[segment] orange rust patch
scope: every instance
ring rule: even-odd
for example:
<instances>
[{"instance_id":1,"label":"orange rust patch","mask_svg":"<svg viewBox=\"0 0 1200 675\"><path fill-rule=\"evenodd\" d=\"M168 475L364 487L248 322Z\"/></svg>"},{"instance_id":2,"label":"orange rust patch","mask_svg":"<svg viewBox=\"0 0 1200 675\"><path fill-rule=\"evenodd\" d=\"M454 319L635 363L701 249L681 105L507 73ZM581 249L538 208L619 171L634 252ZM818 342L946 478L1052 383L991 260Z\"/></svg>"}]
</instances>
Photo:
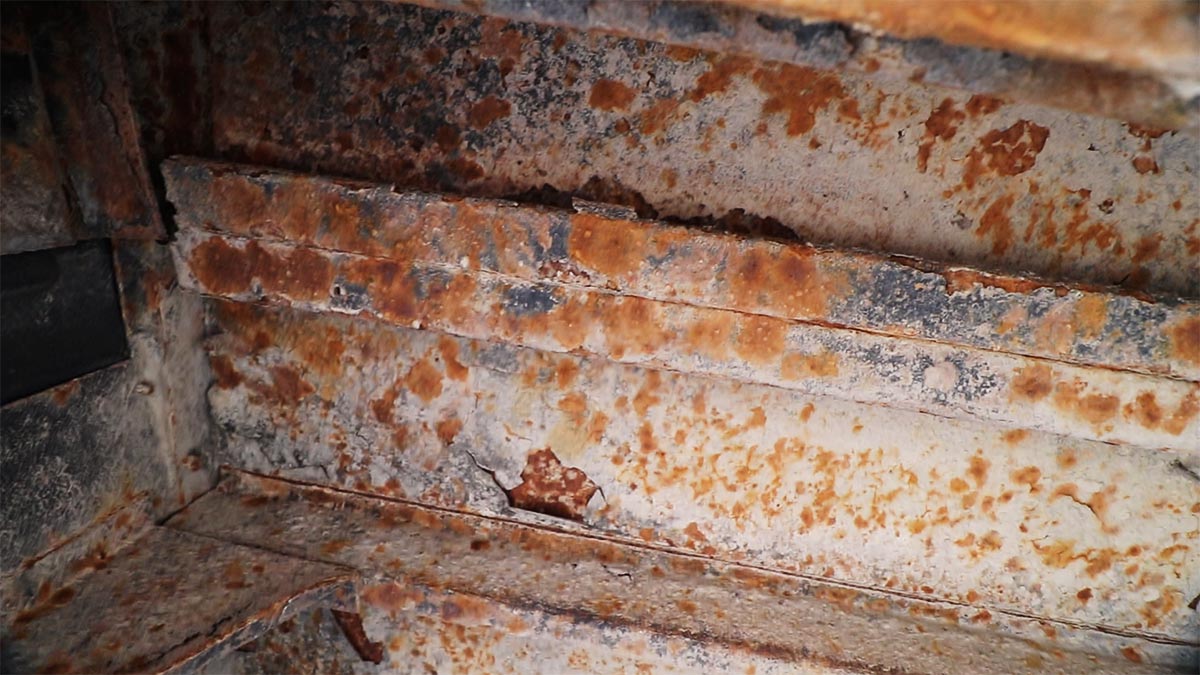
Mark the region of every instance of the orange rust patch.
<instances>
[{"instance_id":1,"label":"orange rust patch","mask_svg":"<svg viewBox=\"0 0 1200 675\"><path fill-rule=\"evenodd\" d=\"M1121 649L1121 654L1128 660L1135 663L1143 663L1143 658L1139 651L1135 648L1130 646L1126 646Z\"/></svg>"},{"instance_id":2,"label":"orange rust patch","mask_svg":"<svg viewBox=\"0 0 1200 675\"><path fill-rule=\"evenodd\" d=\"M990 172L1002 176L1013 176L1026 172L1035 165L1038 154L1042 151L1049 136L1049 129L1025 120L1020 120L1005 129L994 129L981 136L977 145L968 154L962 180L965 188L972 189L980 177Z\"/></svg>"},{"instance_id":3,"label":"orange rust patch","mask_svg":"<svg viewBox=\"0 0 1200 675\"><path fill-rule=\"evenodd\" d=\"M1164 235L1160 233L1150 236L1143 236L1136 244L1132 261L1135 265L1143 263L1157 255L1161 245Z\"/></svg>"},{"instance_id":4,"label":"orange rust patch","mask_svg":"<svg viewBox=\"0 0 1200 675\"><path fill-rule=\"evenodd\" d=\"M571 467L564 467L552 450L546 448L529 453L521 477L523 482L508 492L510 502L513 507L582 522L587 504L598 488L581 470Z\"/></svg>"},{"instance_id":5,"label":"orange rust patch","mask_svg":"<svg viewBox=\"0 0 1200 675\"><path fill-rule=\"evenodd\" d=\"M791 317L819 317L824 315L828 299L827 283L833 280L822 277L811 259L811 251L788 248L775 252L756 246L748 249L731 261L727 275L731 295L738 308L745 310L760 308L785 311Z\"/></svg>"},{"instance_id":6,"label":"orange rust patch","mask_svg":"<svg viewBox=\"0 0 1200 675\"><path fill-rule=\"evenodd\" d=\"M1036 486L1041 477L1042 473L1038 467L1032 466L1028 466L1012 472L1011 477L1016 483L1028 485L1032 491L1037 491Z\"/></svg>"},{"instance_id":7,"label":"orange rust patch","mask_svg":"<svg viewBox=\"0 0 1200 675\"><path fill-rule=\"evenodd\" d=\"M489 95L472 106L468 114L468 122L476 129L484 129L496 121L508 116L511 112L512 105L507 101L500 99L493 95Z\"/></svg>"},{"instance_id":8,"label":"orange rust patch","mask_svg":"<svg viewBox=\"0 0 1200 675\"><path fill-rule=\"evenodd\" d=\"M453 443L454 440L463 427L463 423L457 418L446 419L439 421L436 426L436 433L440 440L447 446Z\"/></svg>"},{"instance_id":9,"label":"orange rust patch","mask_svg":"<svg viewBox=\"0 0 1200 675\"><path fill-rule=\"evenodd\" d=\"M734 55L710 55L706 56L710 69L698 77L695 86L688 94L688 98L694 102L698 102L711 95L722 93L728 90L734 76L747 73L752 69L754 62L750 58Z\"/></svg>"},{"instance_id":10,"label":"orange rust patch","mask_svg":"<svg viewBox=\"0 0 1200 675\"><path fill-rule=\"evenodd\" d=\"M991 204L980 219L980 225L975 234L980 237L991 235L992 243L992 253L996 255L1003 255L1012 244L1013 236L1013 230L1008 213L1014 201L1014 196L1009 194L1000 197Z\"/></svg>"},{"instance_id":11,"label":"orange rust patch","mask_svg":"<svg viewBox=\"0 0 1200 675\"><path fill-rule=\"evenodd\" d=\"M699 319L688 326L683 339L686 346L695 352L716 359L723 358L727 353L730 340L733 330L733 319L728 313L705 313Z\"/></svg>"},{"instance_id":12,"label":"orange rust patch","mask_svg":"<svg viewBox=\"0 0 1200 675\"><path fill-rule=\"evenodd\" d=\"M1171 346L1172 355L1179 359L1193 364L1200 365L1200 317L1189 317L1175 324L1167 330Z\"/></svg>"},{"instance_id":13,"label":"orange rust patch","mask_svg":"<svg viewBox=\"0 0 1200 675\"><path fill-rule=\"evenodd\" d=\"M377 420L383 424L390 425L393 420L393 409L395 401L399 394L399 387L394 384L386 390L381 398L372 400L369 405L370 409Z\"/></svg>"},{"instance_id":14,"label":"orange rust patch","mask_svg":"<svg viewBox=\"0 0 1200 675\"><path fill-rule=\"evenodd\" d=\"M735 351L745 360L758 363L768 362L776 358L786 347L787 324L780 320L759 316L746 315L741 318L739 330L735 342Z\"/></svg>"},{"instance_id":15,"label":"orange rust patch","mask_svg":"<svg viewBox=\"0 0 1200 675\"><path fill-rule=\"evenodd\" d=\"M1156 160L1153 157L1141 155L1136 157L1131 161L1132 165L1139 174L1143 174L1152 173L1157 174L1161 172Z\"/></svg>"},{"instance_id":16,"label":"orange rust patch","mask_svg":"<svg viewBox=\"0 0 1200 675\"><path fill-rule=\"evenodd\" d=\"M999 109L1005 102L1001 99L990 96L977 94L972 96L968 101L965 107L968 114L974 117L992 113Z\"/></svg>"},{"instance_id":17,"label":"orange rust patch","mask_svg":"<svg viewBox=\"0 0 1200 675\"><path fill-rule=\"evenodd\" d=\"M385 583L366 587L361 593L362 600L370 606L388 611L393 617L399 612L408 609L424 600L424 594L415 588L395 583Z\"/></svg>"},{"instance_id":18,"label":"orange rust patch","mask_svg":"<svg viewBox=\"0 0 1200 675\"><path fill-rule=\"evenodd\" d=\"M568 254L581 265L611 277L635 274L640 270L647 235L643 228L624 221L617 221L586 213L571 215L571 232L568 239Z\"/></svg>"},{"instance_id":19,"label":"orange rust patch","mask_svg":"<svg viewBox=\"0 0 1200 675\"><path fill-rule=\"evenodd\" d=\"M1090 339L1100 336L1107 322L1109 299L1105 296L1097 294L1089 294L1079 299L1076 303L1074 309L1075 323L1085 338Z\"/></svg>"},{"instance_id":20,"label":"orange rust patch","mask_svg":"<svg viewBox=\"0 0 1200 675\"><path fill-rule=\"evenodd\" d=\"M649 354L661 347L671 337L664 330L658 316L659 304L653 301L632 297L624 297L621 301L611 304L605 318L605 338L607 347L615 359L619 359L628 354Z\"/></svg>"},{"instance_id":21,"label":"orange rust patch","mask_svg":"<svg viewBox=\"0 0 1200 675\"><path fill-rule=\"evenodd\" d=\"M465 381L469 370L458 360L459 350L458 345L453 339L444 336L439 339L438 346L439 351L446 369L447 376L458 381Z\"/></svg>"},{"instance_id":22,"label":"orange rust patch","mask_svg":"<svg viewBox=\"0 0 1200 675\"><path fill-rule=\"evenodd\" d=\"M810 377L829 377L836 376L839 371L839 361L835 353L828 352L813 355L789 354L784 357L781 366L781 374L785 379L797 380Z\"/></svg>"},{"instance_id":23,"label":"orange rust patch","mask_svg":"<svg viewBox=\"0 0 1200 675\"><path fill-rule=\"evenodd\" d=\"M1024 429L1013 429L1003 433L1000 438L1006 443L1010 445L1015 445L1026 439L1029 435L1029 431Z\"/></svg>"},{"instance_id":24,"label":"orange rust patch","mask_svg":"<svg viewBox=\"0 0 1200 675\"><path fill-rule=\"evenodd\" d=\"M965 117L964 113L955 109L952 98L945 98L930 114L924 124L925 128L924 139L918 149L918 172L926 173L928 159L934 144L939 140L951 140L956 134L958 129L957 124L962 122Z\"/></svg>"},{"instance_id":25,"label":"orange rust patch","mask_svg":"<svg viewBox=\"0 0 1200 675\"><path fill-rule=\"evenodd\" d=\"M1053 389L1052 379L1053 371L1049 366L1042 364L1036 364L1022 368L1016 372L1010 386L1010 397L1014 399L1022 399L1030 401L1037 401L1046 397Z\"/></svg>"},{"instance_id":26,"label":"orange rust patch","mask_svg":"<svg viewBox=\"0 0 1200 675\"><path fill-rule=\"evenodd\" d=\"M807 403L802 409L799 414L799 417L802 422L807 422L811 416L814 411L814 403Z\"/></svg>"},{"instance_id":27,"label":"orange rust patch","mask_svg":"<svg viewBox=\"0 0 1200 675\"><path fill-rule=\"evenodd\" d=\"M210 357L210 366L214 375L216 386L222 389L229 389L239 386L243 381L243 376L237 371L229 357L224 355L214 355Z\"/></svg>"},{"instance_id":28,"label":"orange rust patch","mask_svg":"<svg viewBox=\"0 0 1200 675\"><path fill-rule=\"evenodd\" d=\"M427 403L442 394L442 379L441 372L426 359L424 357L412 366L405 378L407 388Z\"/></svg>"},{"instance_id":29,"label":"orange rust patch","mask_svg":"<svg viewBox=\"0 0 1200 675\"><path fill-rule=\"evenodd\" d=\"M643 135L649 137L667 128L674 118L681 102L675 99L661 99L644 110L639 117L639 127Z\"/></svg>"},{"instance_id":30,"label":"orange rust patch","mask_svg":"<svg viewBox=\"0 0 1200 675\"><path fill-rule=\"evenodd\" d=\"M1060 410L1071 413L1095 425L1100 425L1114 417L1118 411L1120 406L1119 399L1115 396L1103 394L1082 394L1087 385L1077 380L1069 384L1064 382L1060 383L1055 387L1054 401L1056 407Z\"/></svg>"},{"instance_id":31,"label":"orange rust patch","mask_svg":"<svg viewBox=\"0 0 1200 675\"><path fill-rule=\"evenodd\" d=\"M977 487L982 487L986 481L990 462L978 455L971 457L969 463L968 474L974 481Z\"/></svg>"},{"instance_id":32,"label":"orange rust patch","mask_svg":"<svg viewBox=\"0 0 1200 675\"><path fill-rule=\"evenodd\" d=\"M825 109L836 99L843 98L846 94L839 78L832 73L789 64L778 64L772 67L766 67L756 70L752 76L753 82L768 96L762 107L762 115L787 114L786 133L790 136L799 136L811 130L815 124L817 112Z\"/></svg>"},{"instance_id":33,"label":"orange rust patch","mask_svg":"<svg viewBox=\"0 0 1200 675\"><path fill-rule=\"evenodd\" d=\"M621 82L610 79L604 78L596 81L591 88L588 103L590 107L612 112L626 110L637 94L633 89Z\"/></svg>"}]
</instances>

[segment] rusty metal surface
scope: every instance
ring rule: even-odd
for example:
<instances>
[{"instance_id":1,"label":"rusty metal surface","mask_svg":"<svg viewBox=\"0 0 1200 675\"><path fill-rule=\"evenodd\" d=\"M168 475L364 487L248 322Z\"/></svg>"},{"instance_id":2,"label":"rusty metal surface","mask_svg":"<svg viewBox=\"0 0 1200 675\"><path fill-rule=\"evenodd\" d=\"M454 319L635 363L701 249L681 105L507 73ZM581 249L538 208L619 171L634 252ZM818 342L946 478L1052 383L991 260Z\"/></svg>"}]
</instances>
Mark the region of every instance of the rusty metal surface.
<instances>
[{"instance_id":1,"label":"rusty metal surface","mask_svg":"<svg viewBox=\"0 0 1200 675\"><path fill-rule=\"evenodd\" d=\"M59 162L57 149L31 54L22 16L6 10L2 57L4 86L2 94L3 132L0 142L0 199L0 252L10 253L64 245L74 242L76 225L66 193L65 179Z\"/></svg>"},{"instance_id":2,"label":"rusty metal surface","mask_svg":"<svg viewBox=\"0 0 1200 675\"><path fill-rule=\"evenodd\" d=\"M325 180L171 162L164 168L181 229L177 245L183 284L205 293L245 301L265 301L313 310L370 315L394 324L424 326L472 338L491 339L558 352L582 351L629 363L646 364L957 417L976 417L1083 438L1189 450L1200 449L1200 384L1120 372L1118 368L1136 368L1195 378L1199 372L1190 347L1200 339L1200 308L1193 304L1156 304L1135 298L1062 288L1030 289L1028 280L985 277L968 270L929 272L878 258L576 213L391 192L387 187L349 186ZM1086 368L1008 354L1000 350L1085 361L1104 368ZM327 247L296 247L292 241Z\"/></svg>"},{"instance_id":3,"label":"rusty metal surface","mask_svg":"<svg viewBox=\"0 0 1200 675\"><path fill-rule=\"evenodd\" d=\"M10 3L5 9L3 181L3 232L0 249L5 253L42 249L99 237L158 239L165 237L129 100L129 88L107 4L59 4L51 8L28 3Z\"/></svg>"},{"instance_id":4,"label":"rusty metal surface","mask_svg":"<svg viewBox=\"0 0 1200 675\"><path fill-rule=\"evenodd\" d=\"M889 0L725 0L781 14L864 25L874 30L911 38L935 37L955 44L974 45L1070 60L1092 61L1179 77L1194 85L1200 82L1200 17L1193 3L1182 0L1143 0L1135 2L1116 0L1008 0L964 3L953 0L926 0L922 2L899 2Z\"/></svg>"},{"instance_id":5,"label":"rusty metal surface","mask_svg":"<svg viewBox=\"0 0 1200 675\"><path fill-rule=\"evenodd\" d=\"M565 30L389 4L336 4L291 7L221 4L211 8L214 151L228 159L395 182L405 187L554 200L563 192L626 205L663 217L795 233L806 241L872 249L991 269L1021 269L1053 279L1111 284L1194 297L1199 295L1195 137L907 82L874 82L858 75Z\"/></svg>"},{"instance_id":6,"label":"rusty metal surface","mask_svg":"<svg viewBox=\"0 0 1200 675\"><path fill-rule=\"evenodd\" d=\"M599 487L579 519L589 528L763 565L916 595L1187 640L1194 638L1197 618L1186 606L1200 590L1200 579L1187 563L1197 544L1197 452L1166 453L863 405L766 386L659 371L396 328L363 320L217 304L210 347L217 379L209 397L215 422L224 433L222 460L249 469L534 522L547 522L545 516L512 508L507 493L527 480L531 457L544 448ZM549 476L541 484L551 498L557 489Z\"/></svg>"},{"instance_id":7,"label":"rusty metal surface","mask_svg":"<svg viewBox=\"0 0 1200 675\"><path fill-rule=\"evenodd\" d=\"M675 552L437 510L410 504L238 473L170 522L170 526L207 535L218 534L287 554L343 564L379 576L381 582L362 589L367 631L387 645L392 672L418 670L427 657L435 669L474 672L503 664L490 660L525 645L526 658L545 667L566 654L529 653L529 641L542 641L574 623L614 636L611 649L597 649L596 637L567 635L570 646L627 658L638 650L652 661L658 656L684 670L705 669L703 647L686 657L666 647L674 640L680 650L690 642L735 646L774 660L794 663L800 671L911 672L1156 672L1193 663L1196 648L1166 644L957 605L892 595ZM454 625L488 628L478 642L455 639ZM746 669L754 660L734 652L734 664Z\"/></svg>"},{"instance_id":8,"label":"rusty metal surface","mask_svg":"<svg viewBox=\"0 0 1200 675\"><path fill-rule=\"evenodd\" d=\"M355 575L345 568L283 556L156 526L111 556L92 561L95 570L67 586L39 588L37 603L11 617L6 630L3 655L5 672L104 673L114 672L193 673L228 649L263 634L280 619L317 604L345 605L341 598L353 598Z\"/></svg>"},{"instance_id":9,"label":"rusty metal surface","mask_svg":"<svg viewBox=\"0 0 1200 675\"><path fill-rule=\"evenodd\" d=\"M939 39L905 39L876 32L855 22L835 22L828 19L847 19L833 6L825 14L809 13L809 20L755 11L751 0L728 4L670 0L565 2L561 0L417 0L414 4L575 29L597 31L684 47L738 54L823 69L840 68L874 80L924 83L1134 122L1157 128L1198 130L1195 117L1200 101L1190 96L1186 81L1163 73L1151 74L1111 68L1112 62L1081 63L1024 56L1007 50L957 46L959 36L941 35ZM950 3L958 6L938 14L973 13L969 3ZM760 4L765 12L779 7L768 0ZM892 5L897 14L906 12L897 2Z\"/></svg>"},{"instance_id":10,"label":"rusty metal surface","mask_svg":"<svg viewBox=\"0 0 1200 675\"><path fill-rule=\"evenodd\" d=\"M124 512L141 513L156 518L175 511L214 483L205 392L211 379L208 362L200 346L202 324L200 299L179 289L167 249L151 242L117 241L113 248L132 358L121 363L7 405L0 412L0 476L4 497L0 502L0 577L6 586L23 583L13 575L24 574L47 553L82 535ZM87 556L87 550L65 551L60 556Z\"/></svg>"}]
</instances>

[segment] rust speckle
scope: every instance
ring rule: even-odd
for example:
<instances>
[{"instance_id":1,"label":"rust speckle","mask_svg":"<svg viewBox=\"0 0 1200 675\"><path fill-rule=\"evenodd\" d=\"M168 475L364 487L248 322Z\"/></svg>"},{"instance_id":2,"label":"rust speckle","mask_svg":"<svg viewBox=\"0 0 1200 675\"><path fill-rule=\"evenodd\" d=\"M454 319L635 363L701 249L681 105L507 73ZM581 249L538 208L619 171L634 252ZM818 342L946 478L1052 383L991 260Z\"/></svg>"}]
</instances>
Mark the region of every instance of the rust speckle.
<instances>
[{"instance_id":1,"label":"rust speckle","mask_svg":"<svg viewBox=\"0 0 1200 675\"><path fill-rule=\"evenodd\" d=\"M1010 396L1015 399L1022 399L1030 401L1037 401L1046 397L1053 389L1052 378L1054 373L1049 366L1042 364L1035 364L1021 368L1016 372L1010 386L1011 392Z\"/></svg>"},{"instance_id":2,"label":"rust speckle","mask_svg":"<svg viewBox=\"0 0 1200 675\"><path fill-rule=\"evenodd\" d=\"M412 366L405 379L407 388L427 403L442 394L442 381L441 372L426 359L422 359Z\"/></svg>"},{"instance_id":3,"label":"rust speckle","mask_svg":"<svg viewBox=\"0 0 1200 675\"><path fill-rule=\"evenodd\" d=\"M493 95L490 95L473 105L468 114L468 122L476 129L484 129L496 121L508 116L511 111L511 104L507 101L500 99Z\"/></svg>"},{"instance_id":4,"label":"rust speckle","mask_svg":"<svg viewBox=\"0 0 1200 675\"><path fill-rule=\"evenodd\" d=\"M1049 129L1025 120L1020 120L1008 128L991 130L979 139L978 145L968 154L963 176L963 185L968 189L972 189L980 177L988 172L1003 176L1013 176L1026 172L1035 165L1038 154L1042 151L1049 136Z\"/></svg>"},{"instance_id":5,"label":"rust speckle","mask_svg":"<svg viewBox=\"0 0 1200 675\"><path fill-rule=\"evenodd\" d=\"M564 467L552 450L545 448L528 454L526 465L521 474L522 482L507 493L512 507L582 522L587 504L598 488L581 470L571 467Z\"/></svg>"},{"instance_id":6,"label":"rust speckle","mask_svg":"<svg viewBox=\"0 0 1200 675\"><path fill-rule=\"evenodd\" d=\"M597 80L593 85L590 92L588 103L592 108L613 112L626 110L635 97L635 91L624 83L607 78Z\"/></svg>"}]
</instances>

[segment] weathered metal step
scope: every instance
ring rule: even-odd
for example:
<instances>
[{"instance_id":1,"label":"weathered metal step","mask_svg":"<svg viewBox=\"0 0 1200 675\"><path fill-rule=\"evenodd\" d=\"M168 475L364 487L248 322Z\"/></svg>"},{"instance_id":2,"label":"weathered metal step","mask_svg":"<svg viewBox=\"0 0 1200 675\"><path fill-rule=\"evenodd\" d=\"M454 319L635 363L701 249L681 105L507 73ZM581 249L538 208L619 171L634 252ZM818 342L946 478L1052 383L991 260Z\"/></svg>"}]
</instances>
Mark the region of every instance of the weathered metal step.
<instances>
[{"instance_id":1,"label":"weathered metal step","mask_svg":"<svg viewBox=\"0 0 1200 675\"><path fill-rule=\"evenodd\" d=\"M361 594L368 637L387 646L387 670L418 672L427 658L437 672L493 672L514 652L531 672L552 673L573 649L581 653L566 671L582 668L580 658L620 664L645 659L644 670L658 672L653 664L686 671L767 672L1046 673L1147 673L1187 664L1194 650L1015 617L991 617L970 607L878 594L853 587L602 538L453 513L418 505L234 472L219 487L170 521L169 526L207 536L227 537L287 555L353 567L378 580ZM557 636L564 640L562 651L527 649ZM988 624L990 631L967 627Z\"/></svg>"},{"instance_id":2,"label":"weathered metal step","mask_svg":"<svg viewBox=\"0 0 1200 675\"><path fill-rule=\"evenodd\" d=\"M243 301L265 301L319 311L369 315L398 325L422 325L473 338L497 339L550 351L591 353L622 361L731 378L950 416L972 416L1090 439L1157 447L1200 448L1200 384L1120 371L1157 372L1190 379L1200 378L1200 306L1038 284L1024 279L991 277L967 270L928 272L868 255L830 251L601 216L415 194L396 195L389 188L220 165L172 161L164 167L181 230L176 248L182 284L197 291Z\"/></svg>"},{"instance_id":3,"label":"weathered metal step","mask_svg":"<svg viewBox=\"0 0 1200 675\"><path fill-rule=\"evenodd\" d=\"M67 584L40 588L35 603L7 620L3 649L4 673L195 673L240 644L263 635L279 621L314 606L343 607L354 601L356 575L345 567L299 559L163 527L152 527L117 552L92 551L69 566L72 570L91 570Z\"/></svg>"}]
</instances>

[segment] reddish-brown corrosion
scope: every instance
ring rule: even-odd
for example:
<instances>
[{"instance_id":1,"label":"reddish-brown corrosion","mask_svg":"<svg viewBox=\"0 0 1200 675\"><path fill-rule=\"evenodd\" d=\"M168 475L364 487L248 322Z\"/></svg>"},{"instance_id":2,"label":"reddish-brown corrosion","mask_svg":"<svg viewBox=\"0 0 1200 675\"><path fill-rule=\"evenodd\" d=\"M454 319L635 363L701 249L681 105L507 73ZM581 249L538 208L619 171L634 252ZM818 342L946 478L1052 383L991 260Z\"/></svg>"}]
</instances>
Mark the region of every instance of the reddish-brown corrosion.
<instances>
[{"instance_id":1,"label":"reddish-brown corrosion","mask_svg":"<svg viewBox=\"0 0 1200 675\"><path fill-rule=\"evenodd\" d=\"M1035 165L1037 156L1043 149L1050 134L1049 129L1027 120L1020 120L1007 128L991 130L979 138L978 145L969 152L963 174L963 185L968 189L974 188L979 178L988 173L992 173L1003 176L1015 176L1029 170Z\"/></svg>"},{"instance_id":2,"label":"reddish-brown corrosion","mask_svg":"<svg viewBox=\"0 0 1200 675\"><path fill-rule=\"evenodd\" d=\"M334 609L332 615L337 624L358 655L364 660L379 665L384 659L384 643L370 640L364 629L361 614Z\"/></svg>"},{"instance_id":3,"label":"reddish-brown corrosion","mask_svg":"<svg viewBox=\"0 0 1200 675\"><path fill-rule=\"evenodd\" d=\"M1181 321L1170 328L1169 333L1173 355L1177 358L1196 364L1200 364L1200 317L1191 317Z\"/></svg>"},{"instance_id":4,"label":"reddish-brown corrosion","mask_svg":"<svg viewBox=\"0 0 1200 675\"><path fill-rule=\"evenodd\" d=\"M634 90L623 83L612 79L603 78L596 81L592 86L588 102L591 107L612 112L626 110L637 94Z\"/></svg>"},{"instance_id":5,"label":"reddish-brown corrosion","mask_svg":"<svg viewBox=\"0 0 1200 675\"><path fill-rule=\"evenodd\" d=\"M468 121L475 129L484 129L496 121L509 115L512 107L510 103L493 95L489 95L478 102L471 108L468 114Z\"/></svg>"},{"instance_id":6,"label":"reddish-brown corrosion","mask_svg":"<svg viewBox=\"0 0 1200 675\"><path fill-rule=\"evenodd\" d=\"M769 97L763 104L762 111L764 115L787 114L786 133L790 136L799 136L811 130L815 124L817 112L827 108L835 100L844 98L846 93L837 74L789 64L778 64L773 67L764 67L754 72L753 81Z\"/></svg>"},{"instance_id":7,"label":"reddish-brown corrosion","mask_svg":"<svg viewBox=\"0 0 1200 675\"><path fill-rule=\"evenodd\" d=\"M530 453L521 475L523 482L507 492L512 507L582 522L587 504L598 488L581 470L571 467L565 467L551 449L545 448Z\"/></svg>"}]
</instances>

